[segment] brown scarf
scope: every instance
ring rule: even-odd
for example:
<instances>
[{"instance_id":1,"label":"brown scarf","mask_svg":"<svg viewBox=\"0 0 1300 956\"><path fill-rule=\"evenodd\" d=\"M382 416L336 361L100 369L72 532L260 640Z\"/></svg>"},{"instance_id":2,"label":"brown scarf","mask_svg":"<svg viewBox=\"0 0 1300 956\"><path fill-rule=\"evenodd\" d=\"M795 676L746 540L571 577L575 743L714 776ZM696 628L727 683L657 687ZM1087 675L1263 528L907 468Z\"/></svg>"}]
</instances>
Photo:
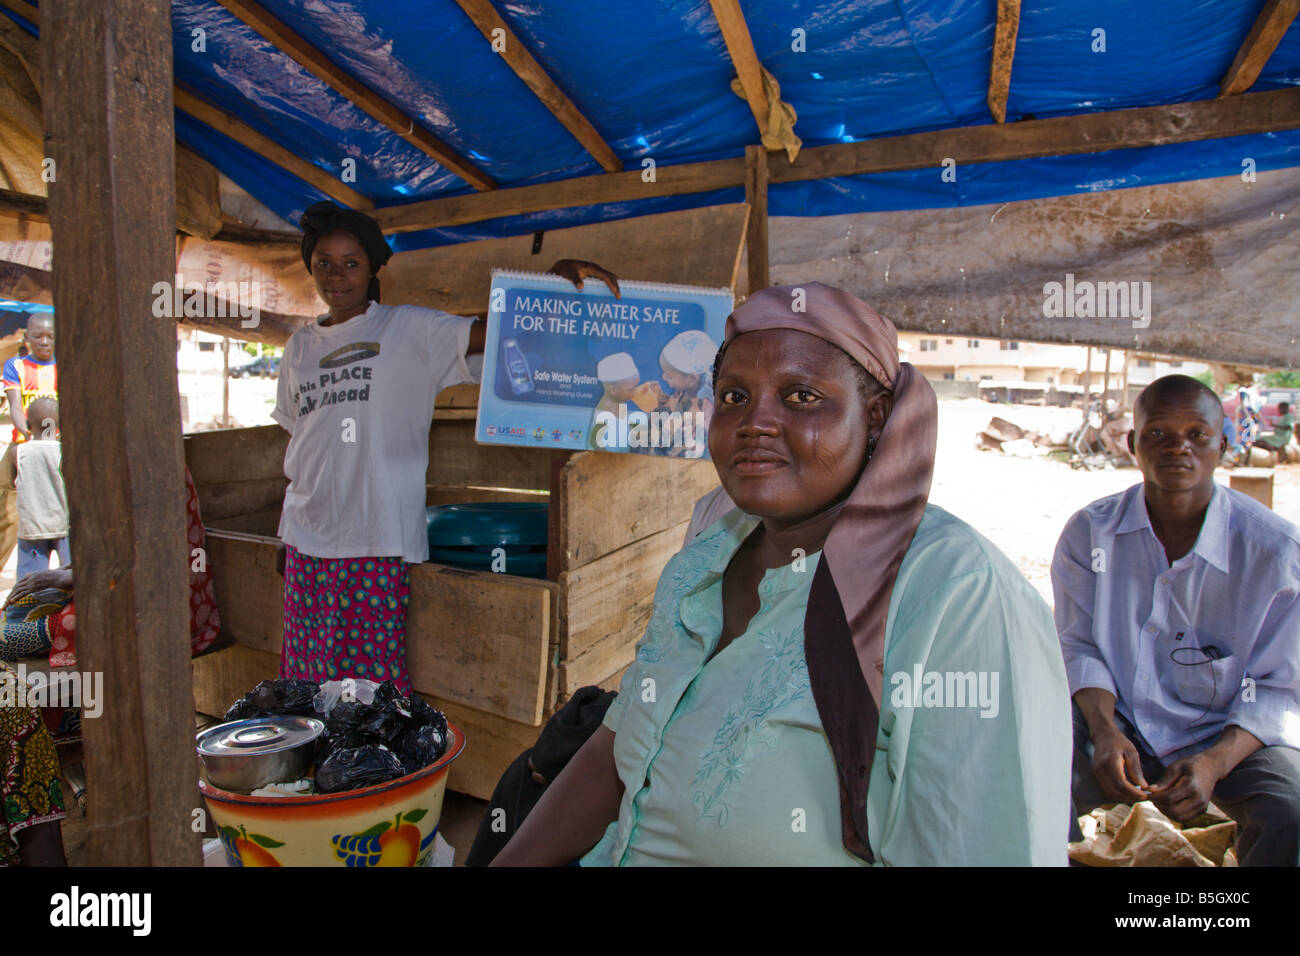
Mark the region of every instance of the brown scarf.
<instances>
[{"instance_id":1,"label":"brown scarf","mask_svg":"<svg viewBox=\"0 0 1300 956\"><path fill-rule=\"evenodd\" d=\"M885 629L893 584L924 512L932 481L937 435L937 401L933 389L912 365L897 361L897 329L857 297L818 283L765 288L749 298L726 322L726 340L751 331L789 329L814 335L841 349L893 394L893 408L874 450L829 535L811 587L805 621L805 653L815 702L836 762L839 785L843 842L846 849L870 863L875 861L868 839L866 798L876 744L882 690Z\"/></svg>"}]
</instances>

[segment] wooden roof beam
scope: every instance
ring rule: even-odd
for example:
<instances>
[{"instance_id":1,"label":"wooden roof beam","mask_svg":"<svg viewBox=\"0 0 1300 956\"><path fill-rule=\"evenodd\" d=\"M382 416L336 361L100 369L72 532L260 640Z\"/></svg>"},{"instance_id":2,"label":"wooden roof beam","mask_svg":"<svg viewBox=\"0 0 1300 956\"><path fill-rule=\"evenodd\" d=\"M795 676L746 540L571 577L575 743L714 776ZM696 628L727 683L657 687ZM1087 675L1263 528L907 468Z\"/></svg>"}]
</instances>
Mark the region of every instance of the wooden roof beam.
<instances>
[{"instance_id":1,"label":"wooden roof beam","mask_svg":"<svg viewBox=\"0 0 1300 956\"><path fill-rule=\"evenodd\" d=\"M763 82L763 69L755 51L750 33L738 0L710 0L710 5L721 29L725 44L760 133L767 132L770 106Z\"/></svg>"},{"instance_id":2,"label":"wooden roof beam","mask_svg":"<svg viewBox=\"0 0 1300 956\"><path fill-rule=\"evenodd\" d=\"M258 229L226 221L210 241L229 242L247 246L278 247L296 249L301 246L301 233ZM43 223L49 223L47 197L0 189L0 217Z\"/></svg>"},{"instance_id":3,"label":"wooden roof beam","mask_svg":"<svg viewBox=\"0 0 1300 956\"><path fill-rule=\"evenodd\" d=\"M291 151L253 129L223 110L208 103L178 84L174 90L174 101L176 108L240 144L319 190L344 205L354 209L371 209L373 202L326 171L301 158Z\"/></svg>"},{"instance_id":4,"label":"wooden roof beam","mask_svg":"<svg viewBox=\"0 0 1300 956\"><path fill-rule=\"evenodd\" d=\"M480 191L494 190L497 184L491 177L459 154L401 109L347 73L285 24L253 0L219 0L221 5L281 51L404 140L418 148Z\"/></svg>"},{"instance_id":5,"label":"wooden roof beam","mask_svg":"<svg viewBox=\"0 0 1300 956\"><path fill-rule=\"evenodd\" d=\"M1020 16L1021 0L998 0L995 33L987 99L990 112L997 123L1005 123L1006 109Z\"/></svg>"},{"instance_id":6,"label":"wooden roof beam","mask_svg":"<svg viewBox=\"0 0 1300 956\"><path fill-rule=\"evenodd\" d=\"M208 126L242 145L341 203L355 209L370 209L374 204L367 197L347 186L335 177L254 130L228 113L202 100L189 90L178 84L174 87L174 103L176 107ZM17 0L0 0L0 5L14 9L35 24L39 25L39 10ZM23 12L22 7L31 7L28 12ZM9 191L9 197L18 195Z\"/></svg>"},{"instance_id":7,"label":"wooden roof beam","mask_svg":"<svg viewBox=\"0 0 1300 956\"><path fill-rule=\"evenodd\" d=\"M33 24L39 24L39 10L35 5L19 0L0 0L0 5L11 10L24 18Z\"/></svg>"},{"instance_id":8,"label":"wooden roof beam","mask_svg":"<svg viewBox=\"0 0 1300 956\"><path fill-rule=\"evenodd\" d=\"M622 161L580 110L559 87L518 38L489 0L455 0L460 7L495 49L498 41L503 44L500 54L509 66L556 118L596 160L606 172L620 172L623 168Z\"/></svg>"},{"instance_id":9,"label":"wooden roof beam","mask_svg":"<svg viewBox=\"0 0 1300 956\"><path fill-rule=\"evenodd\" d=\"M1268 0L1261 11L1221 83L1219 97L1240 94L1253 86L1266 63L1300 11L1300 0Z\"/></svg>"},{"instance_id":10,"label":"wooden roof beam","mask_svg":"<svg viewBox=\"0 0 1300 956\"><path fill-rule=\"evenodd\" d=\"M1108 111L1005 124L964 127L803 149L796 167L780 152L769 159L769 182L777 183L925 168L938 168L945 157L953 157L961 165L1154 146L1300 128L1300 88L1247 94L1226 99ZM744 187L747 168L743 157L722 160L658 166L655 182L643 182L639 171L604 174L499 190L492 193L435 199L375 209L371 214L386 232L403 232L462 224L541 211Z\"/></svg>"}]
</instances>

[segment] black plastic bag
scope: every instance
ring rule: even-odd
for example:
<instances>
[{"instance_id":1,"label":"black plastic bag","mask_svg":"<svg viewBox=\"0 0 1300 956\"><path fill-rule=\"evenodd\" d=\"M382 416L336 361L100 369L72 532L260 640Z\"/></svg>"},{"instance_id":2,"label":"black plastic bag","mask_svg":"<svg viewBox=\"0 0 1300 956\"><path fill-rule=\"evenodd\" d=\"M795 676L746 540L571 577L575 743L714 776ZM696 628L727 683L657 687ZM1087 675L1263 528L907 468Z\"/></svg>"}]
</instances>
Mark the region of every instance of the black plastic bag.
<instances>
[{"instance_id":1,"label":"black plastic bag","mask_svg":"<svg viewBox=\"0 0 1300 956\"><path fill-rule=\"evenodd\" d=\"M415 727L402 734L397 743L397 752L401 760L404 774L411 774L428 766L438 760L446 750L447 742L444 718L444 729L439 729L435 724L428 724L422 727Z\"/></svg>"},{"instance_id":2,"label":"black plastic bag","mask_svg":"<svg viewBox=\"0 0 1300 956\"><path fill-rule=\"evenodd\" d=\"M403 765L395 753L387 748L371 744L353 748L335 749L316 768L316 786L320 793L333 793L363 788L395 779L403 775Z\"/></svg>"},{"instance_id":3,"label":"black plastic bag","mask_svg":"<svg viewBox=\"0 0 1300 956\"><path fill-rule=\"evenodd\" d=\"M360 722L358 729L384 743L390 743L406 731L416 726L411 716L409 701L400 697L389 701L379 708L372 708Z\"/></svg>"},{"instance_id":4,"label":"black plastic bag","mask_svg":"<svg viewBox=\"0 0 1300 956\"><path fill-rule=\"evenodd\" d=\"M224 716L227 721L269 716L314 716L312 701L320 688L317 684L308 680L286 679L261 681L256 687L232 706Z\"/></svg>"}]
</instances>

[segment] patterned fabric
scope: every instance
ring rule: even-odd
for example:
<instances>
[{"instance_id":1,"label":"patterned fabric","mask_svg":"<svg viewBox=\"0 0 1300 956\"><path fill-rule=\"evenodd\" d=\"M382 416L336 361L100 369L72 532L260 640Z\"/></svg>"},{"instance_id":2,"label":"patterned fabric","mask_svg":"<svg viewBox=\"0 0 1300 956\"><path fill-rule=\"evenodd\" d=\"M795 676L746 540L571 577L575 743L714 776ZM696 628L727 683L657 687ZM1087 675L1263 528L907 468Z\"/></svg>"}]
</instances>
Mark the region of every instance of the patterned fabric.
<instances>
[{"instance_id":1,"label":"patterned fabric","mask_svg":"<svg viewBox=\"0 0 1300 956\"><path fill-rule=\"evenodd\" d=\"M405 619L410 593L409 569L400 558L316 558L288 545L285 566L284 633L280 677L322 681L353 676L381 682L392 678L404 695L412 691L405 660Z\"/></svg>"},{"instance_id":2,"label":"patterned fabric","mask_svg":"<svg viewBox=\"0 0 1300 956\"><path fill-rule=\"evenodd\" d=\"M205 560L201 563L194 559L194 550L204 547L205 531L200 514L198 494L190 472L186 467L185 474L187 489L187 532L191 556L190 595L191 617L191 645L192 655L197 655L208 648L217 637L220 627L220 619L214 592L213 579Z\"/></svg>"},{"instance_id":3,"label":"patterned fabric","mask_svg":"<svg viewBox=\"0 0 1300 956\"><path fill-rule=\"evenodd\" d=\"M57 631L66 644L66 634L70 629L61 622L65 611L71 619L71 592L53 588L48 588L20 598L3 611L3 630L0 634L0 660L12 661L45 653L53 647L52 630Z\"/></svg>"},{"instance_id":4,"label":"patterned fabric","mask_svg":"<svg viewBox=\"0 0 1300 956\"><path fill-rule=\"evenodd\" d=\"M62 819L66 816L62 795L60 767L52 739L35 708L16 706L13 690L16 674L0 661L0 867L19 864L16 834L29 827Z\"/></svg>"}]
</instances>

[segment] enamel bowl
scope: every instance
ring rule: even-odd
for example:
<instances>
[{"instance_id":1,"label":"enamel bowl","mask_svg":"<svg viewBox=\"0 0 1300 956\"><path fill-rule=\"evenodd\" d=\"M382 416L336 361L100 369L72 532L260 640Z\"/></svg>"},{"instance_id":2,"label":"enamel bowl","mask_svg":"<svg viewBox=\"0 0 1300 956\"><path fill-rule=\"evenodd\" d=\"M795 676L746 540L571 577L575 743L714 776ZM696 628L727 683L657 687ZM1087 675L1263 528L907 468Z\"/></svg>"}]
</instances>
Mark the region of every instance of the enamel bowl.
<instances>
[{"instance_id":1,"label":"enamel bowl","mask_svg":"<svg viewBox=\"0 0 1300 956\"><path fill-rule=\"evenodd\" d=\"M462 730L449 723L450 743L440 760L407 776L358 790L296 797L260 797L220 789L203 780L199 787L219 834L229 866L424 866L433 853L450 766L466 745Z\"/></svg>"}]
</instances>

